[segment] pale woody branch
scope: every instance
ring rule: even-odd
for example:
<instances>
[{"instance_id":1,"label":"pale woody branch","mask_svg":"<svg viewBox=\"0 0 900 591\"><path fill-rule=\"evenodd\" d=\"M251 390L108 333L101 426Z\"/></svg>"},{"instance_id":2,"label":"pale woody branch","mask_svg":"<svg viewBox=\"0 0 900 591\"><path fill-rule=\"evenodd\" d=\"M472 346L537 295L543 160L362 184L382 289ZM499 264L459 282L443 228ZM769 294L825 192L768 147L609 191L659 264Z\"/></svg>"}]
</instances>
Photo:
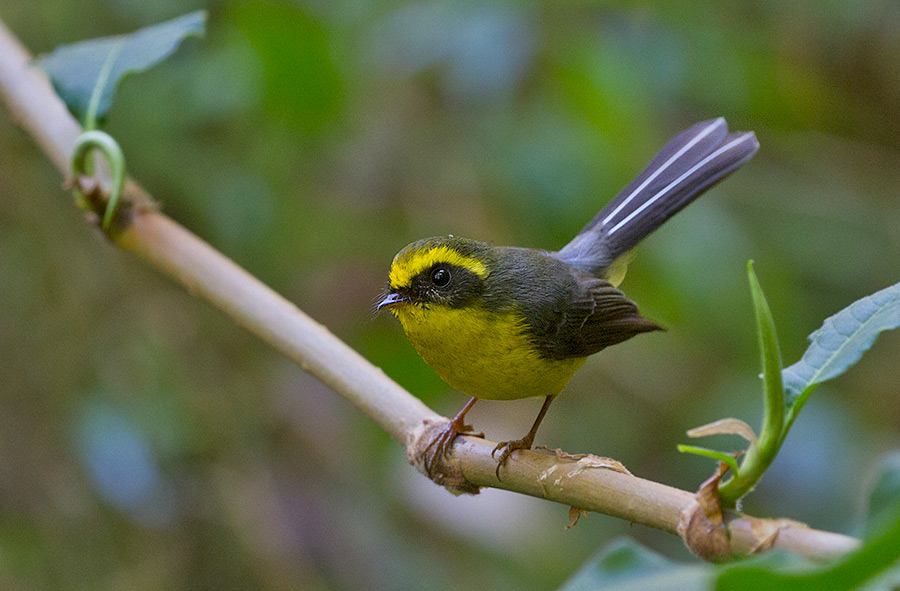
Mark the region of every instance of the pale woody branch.
<instances>
[{"instance_id":1,"label":"pale woody branch","mask_svg":"<svg viewBox=\"0 0 900 591\"><path fill-rule=\"evenodd\" d=\"M407 448L411 458L420 460L417 442L428 429L444 420L322 326L190 232L151 207L134 207L129 224L113 238L116 245L135 254L184 285L190 292L207 300L353 403ZM682 535L689 516L695 515L697 504L692 493L607 469L584 468L572 460L561 460L551 455L527 451L517 452L502 472L502 482L495 477L496 462L490 457L494 442L468 437L459 437L446 467L470 487L494 486L618 517ZM41 72L30 66L31 57L0 21L0 95L15 122L25 129L66 179L69 175L69 158L80 128ZM813 558L827 558L845 553L857 547L858 541L847 536L805 528L797 524L738 516L728 520L732 553L743 554L770 547L782 547ZM124 200L139 204L152 202L135 183L127 183Z\"/></svg>"}]
</instances>

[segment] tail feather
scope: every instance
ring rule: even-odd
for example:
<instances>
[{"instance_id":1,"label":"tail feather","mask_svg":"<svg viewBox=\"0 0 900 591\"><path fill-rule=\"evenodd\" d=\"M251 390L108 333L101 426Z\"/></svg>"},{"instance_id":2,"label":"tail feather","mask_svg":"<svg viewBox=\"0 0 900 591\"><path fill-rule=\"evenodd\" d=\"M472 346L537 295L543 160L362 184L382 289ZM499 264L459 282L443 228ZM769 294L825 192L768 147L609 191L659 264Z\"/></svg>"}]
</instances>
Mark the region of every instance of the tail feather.
<instances>
[{"instance_id":1,"label":"tail feather","mask_svg":"<svg viewBox=\"0 0 900 591\"><path fill-rule=\"evenodd\" d=\"M569 264L596 276L603 276L606 269L620 256L634 247L644 238L709 188L749 160L760 147L753 132L728 133L724 117L699 123L680 133L667 143L635 180L626 187L595 216L570 243L555 255Z\"/></svg>"}]
</instances>

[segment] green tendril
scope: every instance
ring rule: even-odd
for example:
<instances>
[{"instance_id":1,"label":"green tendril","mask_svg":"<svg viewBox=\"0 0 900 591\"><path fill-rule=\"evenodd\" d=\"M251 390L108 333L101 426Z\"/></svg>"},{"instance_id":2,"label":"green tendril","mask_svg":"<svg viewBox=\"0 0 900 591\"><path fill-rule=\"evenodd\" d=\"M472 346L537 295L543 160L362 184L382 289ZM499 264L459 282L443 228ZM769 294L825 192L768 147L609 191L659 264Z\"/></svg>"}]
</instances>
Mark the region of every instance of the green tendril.
<instances>
[{"instance_id":1,"label":"green tendril","mask_svg":"<svg viewBox=\"0 0 900 591\"><path fill-rule=\"evenodd\" d=\"M76 141L72 158L72 166L73 174L77 176L90 175L88 171L88 157L92 150L97 150L101 152L106 160L111 172L113 183L111 194L103 216L102 227L104 231L108 231L123 190L125 178L125 164L124 155L119 145L109 134L96 130L91 130L80 135Z\"/></svg>"}]
</instances>

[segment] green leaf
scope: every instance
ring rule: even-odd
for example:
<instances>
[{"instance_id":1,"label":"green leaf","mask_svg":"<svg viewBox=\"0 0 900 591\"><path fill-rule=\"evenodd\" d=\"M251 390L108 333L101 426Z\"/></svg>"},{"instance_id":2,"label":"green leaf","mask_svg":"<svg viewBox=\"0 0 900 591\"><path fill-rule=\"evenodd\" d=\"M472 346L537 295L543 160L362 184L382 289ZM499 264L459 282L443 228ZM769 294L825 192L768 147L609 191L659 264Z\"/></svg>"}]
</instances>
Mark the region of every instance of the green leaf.
<instances>
[{"instance_id":1,"label":"green leaf","mask_svg":"<svg viewBox=\"0 0 900 591\"><path fill-rule=\"evenodd\" d=\"M877 475L872 484L868 499L865 527L865 537L869 539L874 538L900 516L900 473L900 451L896 451L885 456L880 462Z\"/></svg>"},{"instance_id":2,"label":"green leaf","mask_svg":"<svg viewBox=\"0 0 900 591\"><path fill-rule=\"evenodd\" d=\"M144 71L156 65L173 53L184 39L191 36L201 36L205 31L206 11L197 11L163 23L141 29L131 34L90 40L60 47L38 59L38 65L48 73L56 91L76 117L82 120L86 129L96 128L96 121L104 116L111 106L115 91L120 81L129 74Z\"/></svg>"},{"instance_id":3,"label":"green leaf","mask_svg":"<svg viewBox=\"0 0 900 591\"><path fill-rule=\"evenodd\" d=\"M773 317L764 294L753 269L752 260L747 263L748 278L754 307L763 381L764 419L757 445L751 445L743 459L739 471L735 471L734 476L720 486L721 503L726 506L733 506L736 501L752 490L774 459L783 440L784 410L784 392L781 359Z\"/></svg>"},{"instance_id":4,"label":"green leaf","mask_svg":"<svg viewBox=\"0 0 900 591\"><path fill-rule=\"evenodd\" d=\"M724 463L729 466L734 474L738 474L738 465L734 456L728 453L701 447L679 444L676 449L682 453L688 453L717 460Z\"/></svg>"},{"instance_id":5,"label":"green leaf","mask_svg":"<svg viewBox=\"0 0 900 591\"><path fill-rule=\"evenodd\" d=\"M772 454L772 460L777 449L770 449L773 445L777 446L781 438L784 416L784 389L782 379L782 364L773 317L764 294L753 269L752 260L748 264L748 274L755 313L764 387L764 419L759 441L760 455Z\"/></svg>"},{"instance_id":6,"label":"green leaf","mask_svg":"<svg viewBox=\"0 0 900 591\"><path fill-rule=\"evenodd\" d=\"M731 569L738 568L751 573L751 578L757 573L767 576L778 570L810 565L807 560L787 552L773 551L732 564L716 565L701 562L685 563L674 562L644 547L635 541L625 538L612 541L591 558L567 581L560 587L559 591L642 591L659 589L669 591L708 591L716 581ZM779 589L777 587L754 587L755 590ZM727 580L723 589L730 589Z\"/></svg>"},{"instance_id":7,"label":"green leaf","mask_svg":"<svg viewBox=\"0 0 900 591\"><path fill-rule=\"evenodd\" d=\"M821 328L810 335L811 344L799 362L785 369L783 373L788 408L786 428L790 426L800 409L818 384L841 374L856 362L872 345L880 332L900 327L900 282L855 302L848 307L827 319Z\"/></svg>"},{"instance_id":8,"label":"green leaf","mask_svg":"<svg viewBox=\"0 0 900 591\"><path fill-rule=\"evenodd\" d=\"M647 589L690 590L708 589L713 576L712 567L702 564L681 564L673 562L629 539L619 539L611 542L587 562L576 574L560 587L560 591L586 591L590 590L615 591L643 591Z\"/></svg>"}]
</instances>

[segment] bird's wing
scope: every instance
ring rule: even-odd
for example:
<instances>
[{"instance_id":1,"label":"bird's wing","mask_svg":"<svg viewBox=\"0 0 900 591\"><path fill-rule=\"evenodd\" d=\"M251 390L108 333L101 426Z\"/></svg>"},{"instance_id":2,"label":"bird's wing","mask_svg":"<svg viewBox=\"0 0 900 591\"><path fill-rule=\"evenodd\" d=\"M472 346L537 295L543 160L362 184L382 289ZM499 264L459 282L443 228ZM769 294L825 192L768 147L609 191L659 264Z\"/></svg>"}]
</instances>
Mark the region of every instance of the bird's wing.
<instances>
[{"instance_id":1,"label":"bird's wing","mask_svg":"<svg viewBox=\"0 0 900 591\"><path fill-rule=\"evenodd\" d=\"M624 341L640 333L662 330L660 326L640 315L636 304L627 298L624 293L605 280L588 276L573 269L579 287L558 312L555 323L548 324L538 340L542 352L554 359L588 356L604 348Z\"/></svg>"}]
</instances>

